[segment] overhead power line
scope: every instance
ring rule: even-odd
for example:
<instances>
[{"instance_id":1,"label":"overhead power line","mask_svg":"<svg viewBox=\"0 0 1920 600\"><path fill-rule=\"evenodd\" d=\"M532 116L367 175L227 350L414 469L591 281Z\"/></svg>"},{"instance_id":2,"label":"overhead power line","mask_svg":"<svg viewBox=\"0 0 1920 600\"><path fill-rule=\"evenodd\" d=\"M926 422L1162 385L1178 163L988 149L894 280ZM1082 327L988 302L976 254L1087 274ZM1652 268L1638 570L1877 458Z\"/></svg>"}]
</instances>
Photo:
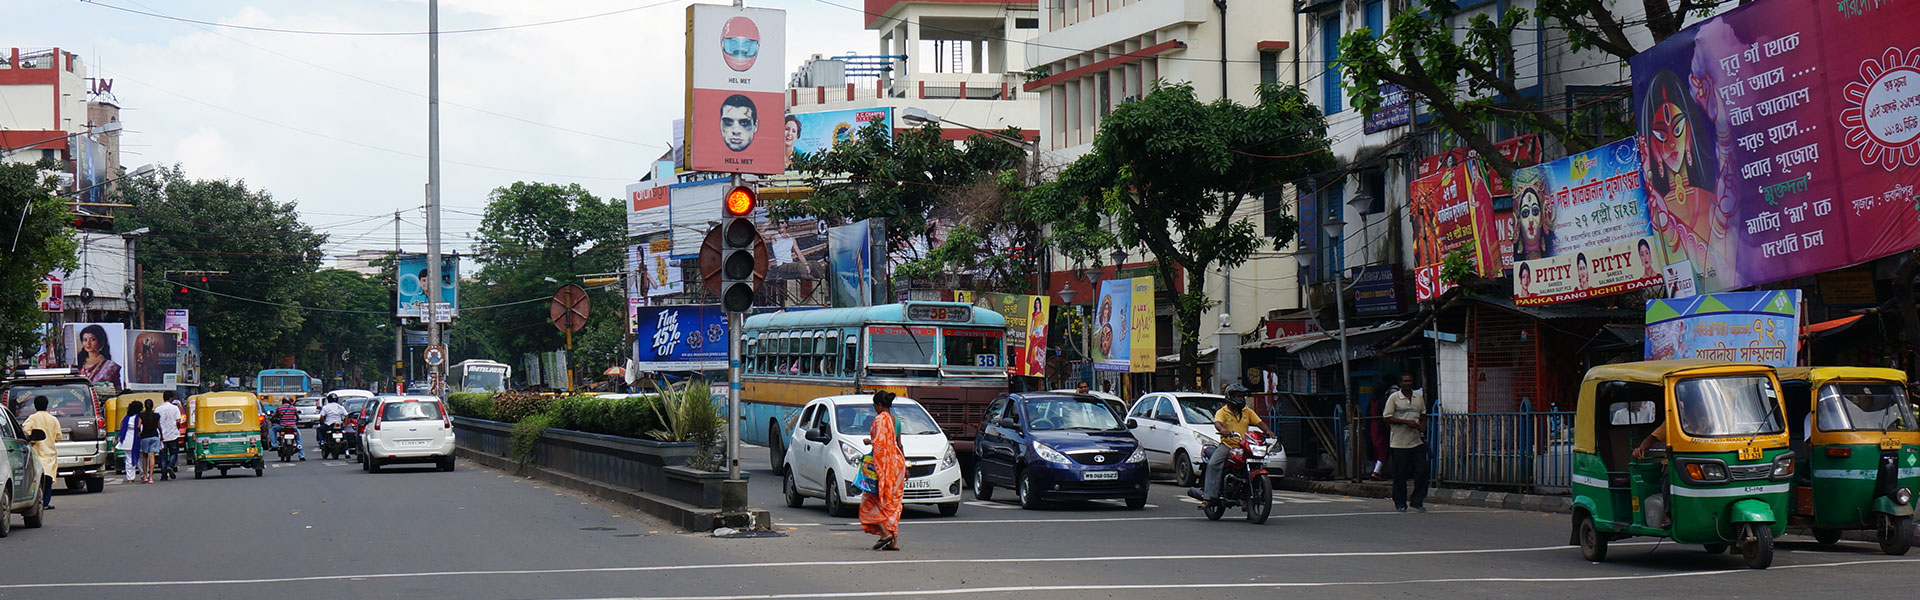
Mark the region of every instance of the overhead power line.
<instances>
[{"instance_id":1,"label":"overhead power line","mask_svg":"<svg viewBox=\"0 0 1920 600\"><path fill-rule=\"evenodd\" d=\"M309 35L374 37L391 36L424 36L430 33L425 31L334 31L290 29L242 25L185 18L90 0L78 0L82 3L133 14L179 22L233 29L274 33ZM553 25L618 15L676 3L680 0L666 0L607 12L546 21L477 28L442 30L438 34L457 34L491 32Z\"/></svg>"}]
</instances>

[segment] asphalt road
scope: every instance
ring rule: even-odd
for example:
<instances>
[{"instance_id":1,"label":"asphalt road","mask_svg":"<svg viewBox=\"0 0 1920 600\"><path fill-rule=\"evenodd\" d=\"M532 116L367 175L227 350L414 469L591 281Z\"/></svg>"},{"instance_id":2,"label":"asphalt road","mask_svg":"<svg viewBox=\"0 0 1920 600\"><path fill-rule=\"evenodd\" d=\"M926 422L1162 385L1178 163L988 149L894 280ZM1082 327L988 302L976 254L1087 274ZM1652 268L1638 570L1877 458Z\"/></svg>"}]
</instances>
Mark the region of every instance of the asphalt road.
<instances>
[{"instance_id":1,"label":"asphalt road","mask_svg":"<svg viewBox=\"0 0 1920 600\"><path fill-rule=\"evenodd\" d=\"M942 518L930 509L909 508L902 530L903 552L872 552L856 523L828 517L817 500L797 510L784 507L762 451L749 451L754 504L772 509L785 537L731 540L677 532L624 509L466 463L450 474L420 466L369 475L347 460L276 463L265 474L141 484L110 484L102 494L60 493L44 527L0 540L0 598L460 598L1048 598L1268 598L1291 592L1340 597L1864 597L1913 592L1916 557L1885 557L1863 542L1823 550L1804 537L1786 537L1770 571L1740 570L1736 558L1651 540L1618 542L1608 563L1588 564L1567 542L1566 516L1434 505L1428 514L1396 514L1385 501L1281 492L1271 522L1258 527L1233 518L1208 523L1173 485L1156 484L1150 508L1137 511L1101 501L1028 512L1008 502L967 502L956 517Z\"/></svg>"}]
</instances>

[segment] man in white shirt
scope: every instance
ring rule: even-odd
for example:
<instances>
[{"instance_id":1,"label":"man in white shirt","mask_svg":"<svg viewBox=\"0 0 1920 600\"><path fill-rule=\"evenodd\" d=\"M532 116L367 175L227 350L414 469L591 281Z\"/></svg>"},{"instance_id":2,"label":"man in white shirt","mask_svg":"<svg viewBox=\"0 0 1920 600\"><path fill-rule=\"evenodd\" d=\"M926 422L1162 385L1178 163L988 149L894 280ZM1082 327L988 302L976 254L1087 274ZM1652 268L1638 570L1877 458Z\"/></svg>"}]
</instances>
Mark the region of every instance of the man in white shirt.
<instances>
[{"instance_id":1,"label":"man in white shirt","mask_svg":"<svg viewBox=\"0 0 1920 600\"><path fill-rule=\"evenodd\" d=\"M183 414L172 392L163 392L163 401L155 410L159 417L159 427L162 449L159 461L161 479L174 479L184 421Z\"/></svg>"},{"instance_id":2,"label":"man in white shirt","mask_svg":"<svg viewBox=\"0 0 1920 600\"><path fill-rule=\"evenodd\" d=\"M1427 494L1429 470L1428 451L1424 437L1427 406L1423 391L1415 388L1413 375L1403 374L1398 387L1389 395L1381 415L1389 425L1390 467L1392 474L1392 498L1397 511L1404 512L1409 508L1424 513L1424 500ZM1411 479L1413 483L1412 494L1408 494L1407 483Z\"/></svg>"}]
</instances>

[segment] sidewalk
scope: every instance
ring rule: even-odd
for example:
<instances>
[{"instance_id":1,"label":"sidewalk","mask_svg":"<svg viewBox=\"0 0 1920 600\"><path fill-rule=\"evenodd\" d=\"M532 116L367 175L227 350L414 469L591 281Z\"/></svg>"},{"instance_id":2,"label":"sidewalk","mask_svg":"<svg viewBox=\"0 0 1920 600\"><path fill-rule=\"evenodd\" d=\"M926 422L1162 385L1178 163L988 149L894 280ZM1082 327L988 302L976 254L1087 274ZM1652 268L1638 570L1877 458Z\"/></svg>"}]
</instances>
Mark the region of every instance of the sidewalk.
<instances>
[{"instance_id":1,"label":"sidewalk","mask_svg":"<svg viewBox=\"0 0 1920 600\"><path fill-rule=\"evenodd\" d=\"M1565 496L1543 495L1429 487L1428 502L1441 504L1539 512L1570 513L1571 497ZM1275 479L1275 487L1280 490L1385 499L1390 497L1391 487L1388 482L1366 482L1322 481L1291 477Z\"/></svg>"}]
</instances>

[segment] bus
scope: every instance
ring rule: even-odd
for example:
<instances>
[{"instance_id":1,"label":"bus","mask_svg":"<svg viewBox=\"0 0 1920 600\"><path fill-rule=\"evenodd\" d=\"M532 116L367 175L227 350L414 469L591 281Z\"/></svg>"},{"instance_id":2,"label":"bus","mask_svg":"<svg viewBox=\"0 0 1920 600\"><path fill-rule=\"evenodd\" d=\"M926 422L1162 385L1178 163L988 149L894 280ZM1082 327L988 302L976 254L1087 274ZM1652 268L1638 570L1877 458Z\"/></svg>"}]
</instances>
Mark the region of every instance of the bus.
<instances>
[{"instance_id":1,"label":"bus","mask_svg":"<svg viewBox=\"0 0 1920 600\"><path fill-rule=\"evenodd\" d=\"M271 404L279 404L284 397L296 399L313 395L316 380L304 371L296 369L267 369L257 372L255 386L255 394Z\"/></svg>"},{"instance_id":2,"label":"bus","mask_svg":"<svg viewBox=\"0 0 1920 600\"><path fill-rule=\"evenodd\" d=\"M886 390L917 401L933 416L958 452L970 452L988 403L1008 389L1004 317L996 312L958 302L908 302L867 307L833 308L748 316L742 330L741 439L768 447L776 468L785 451L784 442L800 408L814 398Z\"/></svg>"},{"instance_id":3,"label":"bus","mask_svg":"<svg viewBox=\"0 0 1920 600\"><path fill-rule=\"evenodd\" d=\"M511 376L511 367L502 363L481 359L469 359L456 364L449 368L447 379L452 392L499 392L507 389Z\"/></svg>"}]
</instances>

